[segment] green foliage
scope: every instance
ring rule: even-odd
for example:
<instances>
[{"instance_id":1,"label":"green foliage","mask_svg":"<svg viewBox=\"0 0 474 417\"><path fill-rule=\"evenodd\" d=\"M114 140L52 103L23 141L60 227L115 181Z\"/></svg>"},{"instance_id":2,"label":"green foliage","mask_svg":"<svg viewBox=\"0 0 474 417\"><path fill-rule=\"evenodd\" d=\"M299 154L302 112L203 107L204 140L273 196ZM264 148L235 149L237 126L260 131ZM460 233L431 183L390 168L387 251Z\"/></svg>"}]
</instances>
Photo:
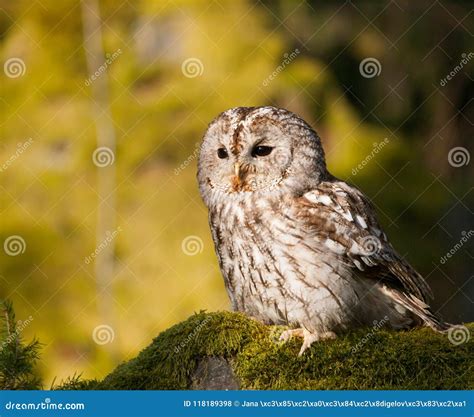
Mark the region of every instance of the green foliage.
<instances>
[{"instance_id":1,"label":"green foliage","mask_svg":"<svg viewBox=\"0 0 474 417\"><path fill-rule=\"evenodd\" d=\"M0 389L7 390L30 389L37 389L41 388L41 381L36 372L36 363L39 358L39 353L40 345L38 341L34 340L28 344L24 344L21 335L23 323L17 321L13 310L12 303L8 301L3 301L1 308L1 314L0 349Z\"/></svg>"},{"instance_id":2,"label":"green foliage","mask_svg":"<svg viewBox=\"0 0 474 417\"><path fill-rule=\"evenodd\" d=\"M427 328L404 332L382 330L362 329L340 336L336 340L315 343L301 358L297 356L302 341L298 339L285 343L277 341L282 328L275 326L266 326L238 313L223 312L206 314L202 312L160 334L154 341L135 358L121 365L102 381L75 381L58 389L189 389L193 372L200 358L212 356L223 357L229 360L242 389L469 389L474 389L474 370L472 363L474 348L474 337L460 345L451 344L446 335L436 333ZM470 332L474 332L474 323L467 326Z\"/></svg>"},{"instance_id":3,"label":"green foliage","mask_svg":"<svg viewBox=\"0 0 474 417\"><path fill-rule=\"evenodd\" d=\"M68 377L59 384L57 385L54 384L54 380L51 389L58 390L89 390L93 389L98 385L98 381L94 379L92 380L84 380L80 374L75 374L72 376Z\"/></svg>"},{"instance_id":4,"label":"green foliage","mask_svg":"<svg viewBox=\"0 0 474 417\"><path fill-rule=\"evenodd\" d=\"M465 343L458 345L451 344L448 337L426 328L405 332L397 332L378 329L362 329L345 334L335 340L315 343L302 357L296 356L301 342L298 338L287 343L278 342L278 336L284 328L280 326L266 326L242 314L229 312L209 313L201 312L163 332L135 358L119 366L101 381L95 380L85 380L75 374L52 388L57 390L172 389L190 389L192 376L199 360L206 357L222 357L228 360L239 380L241 389L397 389L474 389L474 371L472 364L474 349L474 339L470 338ZM2 349L0 353L0 389L41 389L41 382L35 372L35 366L38 356L39 344L36 340L25 346L22 342L11 303L5 302L3 306ZM472 334L474 330L474 323L466 326Z\"/></svg>"},{"instance_id":5,"label":"green foliage","mask_svg":"<svg viewBox=\"0 0 474 417\"><path fill-rule=\"evenodd\" d=\"M97 389L185 389L189 387L190 377L196 366L198 359L205 356L222 356L230 359L239 352L254 339L259 339L265 333L265 326L240 314L225 312L221 313L203 313L195 314L187 320L170 328L161 334L145 349L134 359L120 366L102 381L98 384Z\"/></svg>"}]
</instances>

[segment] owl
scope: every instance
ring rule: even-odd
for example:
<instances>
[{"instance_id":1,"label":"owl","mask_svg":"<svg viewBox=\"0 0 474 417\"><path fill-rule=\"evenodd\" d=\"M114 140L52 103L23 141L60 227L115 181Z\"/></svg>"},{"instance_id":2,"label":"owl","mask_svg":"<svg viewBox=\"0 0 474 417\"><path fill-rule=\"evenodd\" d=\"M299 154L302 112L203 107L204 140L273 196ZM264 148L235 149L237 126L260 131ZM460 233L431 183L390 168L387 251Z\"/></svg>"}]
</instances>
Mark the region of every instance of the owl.
<instances>
[{"instance_id":1,"label":"owl","mask_svg":"<svg viewBox=\"0 0 474 417\"><path fill-rule=\"evenodd\" d=\"M201 196L208 209L210 227L226 289L233 308L267 324L285 325L290 328L280 336L285 341L294 336L303 337L300 355L315 341L334 338L348 329L377 324L388 328L404 329L423 324L441 332L449 327L432 312L426 301L433 296L426 282L394 249L377 221L375 211L366 196L356 188L336 178L328 172L320 139L315 131L303 120L291 112L280 108L266 106L233 108L218 115L209 125L200 148L197 177Z\"/></svg>"}]
</instances>

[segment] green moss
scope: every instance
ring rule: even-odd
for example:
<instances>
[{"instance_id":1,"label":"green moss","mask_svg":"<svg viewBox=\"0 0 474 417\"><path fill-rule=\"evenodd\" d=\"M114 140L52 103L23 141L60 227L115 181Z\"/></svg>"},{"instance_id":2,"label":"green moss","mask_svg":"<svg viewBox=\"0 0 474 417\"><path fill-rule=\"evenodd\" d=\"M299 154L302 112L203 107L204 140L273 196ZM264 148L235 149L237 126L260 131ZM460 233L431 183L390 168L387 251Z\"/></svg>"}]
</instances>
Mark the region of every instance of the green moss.
<instances>
[{"instance_id":1,"label":"green moss","mask_svg":"<svg viewBox=\"0 0 474 417\"><path fill-rule=\"evenodd\" d=\"M253 340L258 340L264 338L265 332L265 326L240 314L225 312L220 313L201 313L193 315L187 320L174 326L162 333L134 359L121 365L93 389L187 389L190 384L190 379L199 359L208 356L220 356L228 358L233 358L240 352Z\"/></svg>"},{"instance_id":2,"label":"green moss","mask_svg":"<svg viewBox=\"0 0 474 417\"><path fill-rule=\"evenodd\" d=\"M221 312L217 313L199 313L163 332L135 358L119 366L101 382L85 382L82 388L93 389L189 389L191 378L200 357L215 356L227 358L239 380L242 389L474 389L473 338L459 345L452 344L446 335L438 334L427 328L404 332L367 329L361 329L342 336L335 340L316 343L301 357L297 356L301 343L299 338L286 343L278 342L278 336L284 328L273 326L266 326L238 313ZM473 333L474 323L466 326Z\"/></svg>"}]
</instances>

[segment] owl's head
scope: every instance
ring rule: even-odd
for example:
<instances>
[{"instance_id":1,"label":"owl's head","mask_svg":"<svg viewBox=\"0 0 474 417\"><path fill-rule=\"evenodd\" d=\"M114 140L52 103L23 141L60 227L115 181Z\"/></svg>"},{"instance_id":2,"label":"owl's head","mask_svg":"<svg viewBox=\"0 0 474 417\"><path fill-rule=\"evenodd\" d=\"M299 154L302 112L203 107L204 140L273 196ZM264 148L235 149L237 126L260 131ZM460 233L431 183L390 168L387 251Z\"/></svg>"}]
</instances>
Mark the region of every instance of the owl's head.
<instances>
[{"instance_id":1,"label":"owl's head","mask_svg":"<svg viewBox=\"0 0 474 417\"><path fill-rule=\"evenodd\" d=\"M198 166L198 179L202 197L208 205L214 194L223 194L242 195L248 193L289 192L296 194L315 186L327 175L324 154L319 137L309 125L290 111L268 106L263 107L239 107L228 110L217 116L210 124L204 136L200 150Z\"/></svg>"}]
</instances>

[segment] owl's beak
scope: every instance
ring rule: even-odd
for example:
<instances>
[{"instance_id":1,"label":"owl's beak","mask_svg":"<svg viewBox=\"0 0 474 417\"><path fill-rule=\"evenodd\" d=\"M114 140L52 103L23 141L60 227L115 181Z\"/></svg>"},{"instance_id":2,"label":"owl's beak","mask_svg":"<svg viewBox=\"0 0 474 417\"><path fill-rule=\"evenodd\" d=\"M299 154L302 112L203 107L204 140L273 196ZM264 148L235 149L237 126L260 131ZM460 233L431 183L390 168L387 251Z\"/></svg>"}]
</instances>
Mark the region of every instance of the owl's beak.
<instances>
[{"instance_id":1,"label":"owl's beak","mask_svg":"<svg viewBox=\"0 0 474 417\"><path fill-rule=\"evenodd\" d=\"M232 180L232 187L234 191L238 191L241 190L244 185L244 178L246 175L245 168L243 171L240 163L236 162L235 164L234 162L234 176Z\"/></svg>"},{"instance_id":2,"label":"owl's beak","mask_svg":"<svg viewBox=\"0 0 474 417\"><path fill-rule=\"evenodd\" d=\"M232 189L235 191L241 191L243 190L248 191L249 186L247 183L247 176L249 172L248 165L244 164L242 165L239 161L234 164L234 174L231 181L232 183Z\"/></svg>"},{"instance_id":3,"label":"owl's beak","mask_svg":"<svg viewBox=\"0 0 474 417\"><path fill-rule=\"evenodd\" d=\"M234 173L237 178L239 178L240 170L240 165L237 161L234 165Z\"/></svg>"}]
</instances>

